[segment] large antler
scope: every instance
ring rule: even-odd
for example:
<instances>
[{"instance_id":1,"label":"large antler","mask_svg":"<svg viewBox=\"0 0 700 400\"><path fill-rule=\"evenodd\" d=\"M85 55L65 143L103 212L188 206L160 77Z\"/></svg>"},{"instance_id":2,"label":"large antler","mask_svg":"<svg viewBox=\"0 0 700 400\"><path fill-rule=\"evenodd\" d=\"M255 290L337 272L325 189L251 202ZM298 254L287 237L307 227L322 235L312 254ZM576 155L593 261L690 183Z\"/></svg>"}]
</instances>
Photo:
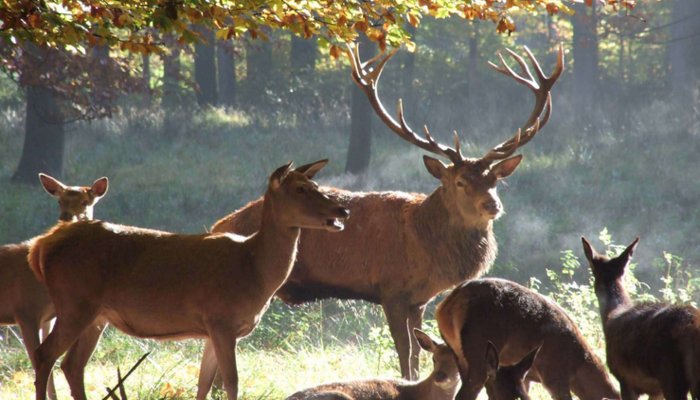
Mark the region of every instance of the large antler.
<instances>
[{"instance_id":1,"label":"large antler","mask_svg":"<svg viewBox=\"0 0 700 400\"><path fill-rule=\"evenodd\" d=\"M401 99L398 103L398 122L389 115L379 99L377 91L377 84L386 62L397 52L397 47L386 56L382 58L384 51L367 62L362 62L359 55L359 45L348 44L348 55L351 61L352 71L352 78L365 93L375 111L380 118L392 131L405 140L431 153L449 158L454 163L461 163L464 159L460 150L459 140L456 132L454 132L455 144L454 149L436 142L429 133L427 126L424 127L425 139L421 138L409 128L404 118ZM379 61L376 67L367 72L366 68Z\"/></svg>"},{"instance_id":2,"label":"large antler","mask_svg":"<svg viewBox=\"0 0 700 400\"><path fill-rule=\"evenodd\" d=\"M563 45L559 44L557 64L551 76L545 76L539 64L527 46L523 46L535 70L539 83L533 77L523 58L509 49L507 51L521 67L522 73L518 74L511 69L500 53L499 56L502 68L490 62L489 65L497 71L514 79L532 90L536 98L535 107L523 128L518 130L514 137L494 147L482 160L493 161L509 157L520 147L528 143L548 121L551 115L552 107L550 90L564 70L564 58ZM545 115L541 118L543 111Z\"/></svg>"}]
</instances>

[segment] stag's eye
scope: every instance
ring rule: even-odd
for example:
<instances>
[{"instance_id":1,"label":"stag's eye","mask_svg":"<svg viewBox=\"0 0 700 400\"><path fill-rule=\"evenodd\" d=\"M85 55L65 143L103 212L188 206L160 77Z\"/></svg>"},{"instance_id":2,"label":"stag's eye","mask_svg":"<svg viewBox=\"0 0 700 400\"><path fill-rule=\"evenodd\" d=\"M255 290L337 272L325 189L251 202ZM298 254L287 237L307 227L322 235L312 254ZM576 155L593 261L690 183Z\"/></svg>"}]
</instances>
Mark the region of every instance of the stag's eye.
<instances>
[{"instance_id":1,"label":"stag's eye","mask_svg":"<svg viewBox=\"0 0 700 400\"><path fill-rule=\"evenodd\" d=\"M296 192L299 194L303 194L307 191L306 190L304 187L300 186L296 188Z\"/></svg>"},{"instance_id":2,"label":"stag's eye","mask_svg":"<svg viewBox=\"0 0 700 400\"><path fill-rule=\"evenodd\" d=\"M456 183L458 187L464 187L465 185L463 182L459 181Z\"/></svg>"}]
</instances>

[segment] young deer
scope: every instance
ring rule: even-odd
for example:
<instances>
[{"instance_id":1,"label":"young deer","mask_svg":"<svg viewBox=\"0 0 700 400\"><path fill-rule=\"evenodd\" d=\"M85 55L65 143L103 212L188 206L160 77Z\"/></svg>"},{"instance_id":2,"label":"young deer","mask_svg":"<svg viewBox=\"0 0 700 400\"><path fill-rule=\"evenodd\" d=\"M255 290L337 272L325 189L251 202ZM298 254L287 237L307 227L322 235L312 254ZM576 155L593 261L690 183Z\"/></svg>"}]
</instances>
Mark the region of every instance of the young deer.
<instances>
[{"instance_id":1,"label":"young deer","mask_svg":"<svg viewBox=\"0 0 700 400\"><path fill-rule=\"evenodd\" d=\"M524 379L531 368L536 357L541 347L541 345L536 348L529 353L521 360L515 364L508 366L501 367L499 353L495 346L489 341L487 345L485 357L485 362L487 377L486 381L484 385L490 400L531 400Z\"/></svg>"},{"instance_id":2,"label":"young deer","mask_svg":"<svg viewBox=\"0 0 700 400\"><path fill-rule=\"evenodd\" d=\"M414 335L422 349L433 354L433 371L428 377L418 382L412 382L400 379L368 379L329 383L301 390L288 397L287 400L439 400L453 400L459 381L459 375L454 356L449 348L444 344L438 344L422 331L414 329Z\"/></svg>"},{"instance_id":3,"label":"young deer","mask_svg":"<svg viewBox=\"0 0 700 400\"><path fill-rule=\"evenodd\" d=\"M34 363L33 353L42 340L50 333L51 321L56 314L43 283L37 280L29 267L27 259L33 239L20 244L0 246L0 325L18 325L30 360ZM91 187L67 186L46 174L39 174L41 184L48 193L58 199L60 210L59 221L91 220L93 216L93 207L108 191L108 179L104 178L96 180ZM50 378L48 391L50 399L57 399L52 377Z\"/></svg>"},{"instance_id":4,"label":"young deer","mask_svg":"<svg viewBox=\"0 0 700 400\"><path fill-rule=\"evenodd\" d=\"M301 228L320 229L333 232L340 232L350 212L323 194L304 172L319 170L327 163L327 159L292 170L292 162L273 171L264 197L263 214L259 232L249 237L221 234L183 235L112 224L101 221L59 224L37 240L30 251L30 265L38 277L44 281L56 309L56 322L53 330L35 352L37 400L44 400L47 379L54 363L76 340L97 318L103 318L118 329L132 336L165 340L177 340L191 338L211 338L229 399L236 400L237 394L236 341L246 336L256 327L270 300L291 272ZM75 400L86 400L84 388L70 386Z\"/></svg>"},{"instance_id":5,"label":"young deer","mask_svg":"<svg viewBox=\"0 0 700 400\"><path fill-rule=\"evenodd\" d=\"M474 400L483 387L488 375L483 354L487 342L491 341L500 354L500 361L504 364L516 363L541 343L541 350L526 380L540 382L555 399L571 399L571 391L583 400L600 400L604 398L619 398L602 364L593 352L570 317L552 301L518 284L500 279L481 279L466 282L456 288L437 308L436 317L439 328L447 344L456 354L463 385L457 395L458 400Z\"/></svg>"},{"instance_id":6,"label":"young deer","mask_svg":"<svg viewBox=\"0 0 700 400\"><path fill-rule=\"evenodd\" d=\"M356 216L341 234L333 235L312 231L302 232L298 260L290 278L277 294L283 302L294 305L326 298L359 299L382 305L399 357L402 377L417 380L419 345L411 333L413 328L420 328L425 305L438 294L466 280L478 277L489 269L498 252L492 223L503 214L503 206L497 194L497 183L514 172L522 160L522 155L512 156L517 149L532 140L537 132L546 125L552 110L550 90L563 71L563 50L560 46L556 68L550 78L545 76L536 60L526 47L527 53L533 65L537 80L531 74L522 58L510 52L522 68L523 76L516 73L501 59L504 68L493 68L529 88L535 95L534 109L522 129L511 139L495 147L482 158L466 158L461 154L458 139L454 149L438 143L426 132L426 139L422 139L406 125L399 102L398 122L387 113L377 95L377 83L382 70L393 52L379 62L376 68L369 73L365 70L380 57L363 64L355 51L351 52L352 77L366 94L375 111L386 125L401 138L414 145L451 161L450 166L428 156L423 157L426 168L441 183L431 195L397 192L350 192L328 187L321 188L323 193L350 209ZM263 202L258 199L217 222L211 231L250 234L259 229ZM213 357L203 359L197 399L204 400L214 378L216 367ZM206 343L204 355L213 354L210 343Z\"/></svg>"},{"instance_id":7,"label":"young deer","mask_svg":"<svg viewBox=\"0 0 700 400\"><path fill-rule=\"evenodd\" d=\"M619 381L623 400L635 400L642 394L648 394L650 399L685 400L690 390L693 399L700 399L700 312L692 306L677 306L660 303L632 303L623 283L624 274L640 238L635 239L619 256L611 259L596 252L588 241L582 237L584 252L592 269L606 343L607 363L612 373Z\"/></svg>"}]
</instances>

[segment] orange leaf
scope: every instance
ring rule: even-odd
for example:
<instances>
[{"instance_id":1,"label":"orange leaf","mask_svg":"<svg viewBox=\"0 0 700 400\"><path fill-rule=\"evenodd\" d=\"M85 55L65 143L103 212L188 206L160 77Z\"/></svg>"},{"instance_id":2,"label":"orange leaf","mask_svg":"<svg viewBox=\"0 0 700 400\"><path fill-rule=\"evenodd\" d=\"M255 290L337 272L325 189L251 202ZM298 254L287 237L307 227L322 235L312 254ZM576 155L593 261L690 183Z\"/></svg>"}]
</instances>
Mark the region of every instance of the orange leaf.
<instances>
[{"instance_id":1,"label":"orange leaf","mask_svg":"<svg viewBox=\"0 0 700 400\"><path fill-rule=\"evenodd\" d=\"M340 55L340 49L335 45L333 45L330 50L330 54L334 59L338 59Z\"/></svg>"}]
</instances>

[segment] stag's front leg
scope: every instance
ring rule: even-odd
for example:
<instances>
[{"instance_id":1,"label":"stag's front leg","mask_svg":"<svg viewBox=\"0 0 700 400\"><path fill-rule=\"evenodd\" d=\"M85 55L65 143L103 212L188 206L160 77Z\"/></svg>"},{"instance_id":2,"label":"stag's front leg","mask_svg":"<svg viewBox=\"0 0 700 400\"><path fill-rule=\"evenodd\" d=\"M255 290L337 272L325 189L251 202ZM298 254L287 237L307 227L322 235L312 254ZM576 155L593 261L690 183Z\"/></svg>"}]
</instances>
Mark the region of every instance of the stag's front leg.
<instances>
[{"instance_id":1,"label":"stag's front leg","mask_svg":"<svg viewBox=\"0 0 700 400\"><path fill-rule=\"evenodd\" d=\"M421 348L414 334L413 335L414 329L422 329L422 322L425 308L425 304L411 306L409 309L408 318L408 326L411 349L409 363L411 373L414 380L419 380L419 367L420 359L419 359Z\"/></svg>"},{"instance_id":2,"label":"stag's front leg","mask_svg":"<svg viewBox=\"0 0 700 400\"><path fill-rule=\"evenodd\" d=\"M207 339L205 342L198 381L197 395L196 400L205 400L212 386L218 370L218 364L213 343L211 339Z\"/></svg>"},{"instance_id":3,"label":"stag's front leg","mask_svg":"<svg viewBox=\"0 0 700 400\"><path fill-rule=\"evenodd\" d=\"M408 380L414 380L410 366L411 346L411 334L409 334L408 322L409 308L405 301L400 300L395 300L382 305L386 318L387 318L390 330L399 358L402 377Z\"/></svg>"},{"instance_id":4,"label":"stag's front leg","mask_svg":"<svg viewBox=\"0 0 700 400\"><path fill-rule=\"evenodd\" d=\"M238 378L236 360L236 351L237 341L236 334L239 331L230 325L218 324L209 330L210 339L213 345L220 372L223 378L225 390L229 400L237 400L238 390Z\"/></svg>"}]
</instances>

